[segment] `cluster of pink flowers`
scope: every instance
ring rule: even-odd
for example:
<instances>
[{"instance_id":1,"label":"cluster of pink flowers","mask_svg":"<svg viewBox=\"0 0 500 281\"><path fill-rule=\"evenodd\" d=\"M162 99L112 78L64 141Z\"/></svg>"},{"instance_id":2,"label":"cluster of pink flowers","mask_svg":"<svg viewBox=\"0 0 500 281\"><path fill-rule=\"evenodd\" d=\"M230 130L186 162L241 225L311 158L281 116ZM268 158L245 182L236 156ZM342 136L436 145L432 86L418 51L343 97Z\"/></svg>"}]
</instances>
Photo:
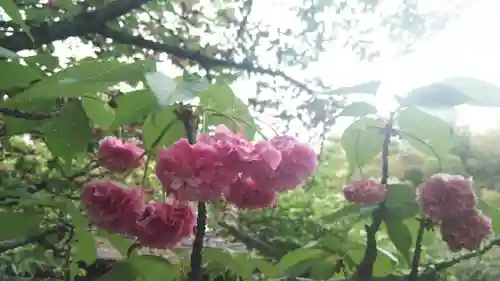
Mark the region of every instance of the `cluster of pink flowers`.
<instances>
[{"instance_id":1,"label":"cluster of pink flowers","mask_svg":"<svg viewBox=\"0 0 500 281\"><path fill-rule=\"evenodd\" d=\"M417 188L417 197L426 215L435 222L440 224L441 235L451 251L457 252L462 249L473 250L477 249L481 243L492 231L491 219L480 212L476 207L476 196L471 179L466 179L459 175L441 174L437 174L430 177Z\"/></svg>"},{"instance_id":2,"label":"cluster of pink flowers","mask_svg":"<svg viewBox=\"0 0 500 281\"><path fill-rule=\"evenodd\" d=\"M256 209L274 206L277 194L297 187L315 171L317 164L316 154L310 147L301 144L293 137L277 137L267 141L249 142L242 135L234 133L222 125L217 127L213 135L207 134L198 135L197 144L191 144L184 137L171 146L160 150L157 157L156 174L165 192L175 199L174 204L158 203L146 204L148 195L143 188L130 188L118 182L106 179L94 179L84 186L81 197L91 220L97 227L112 232L135 236L139 244L151 248L171 248L193 233L196 216L188 205L188 201L201 201L206 202L225 200L243 209ZM112 172L125 173L139 167L145 151L135 142L122 140L115 137L106 137L100 141L96 159L100 165Z\"/></svg>"},{"instance_id":3,"label":"cluster of pink flowers","mask_svg":"<svg viewBox=\"0 0 500 281\"><path fill-rule=\"evenodd\" d=\"M87 210L90 220L98 227L107 231L134 236L139 244L146 247L163 249L173 247L180 243L184 238L193 234L196 218L194 211L186 204L176 202L175 204L158 203L146 204L143 190L139 188L133 188L125 186L121 183L106 179L95 179L84 185L81 195L81 199Z\"/></svg>"},{"instance_id":4,"label":"cluster of pink flowers","mask_svg":"<svg viewBox=\"0 0 500 281\"><path fill-rule=\"evenodd\" d=\"M202 201L206 202L224 200L234 204L240 208L249 209L265 208L273 205L277 194L297 187L315 171L317 164L317 157L313 150L308 146L300 144L297 140L291 137L277 137L267 141L249 142L242 136L231 131L223 125L216 127L214 135L204 134L198 136L197 144L191 144L185 139L181 139L171 146L160 151L157 158L156 174L164 189L178 200L183 201Z\"/></svg>"},{"instance_id":5,"label":"cluster of pink flowers","mask_svg":"<svg viewBox=\"0 0 500 281\"><path fill-rule=\"evenodd\" d=\"M472 180L466 179L459 175L441 174L437 174L430 177L417 187L417 198L425 214L434 222L439 224L442 237L451 251L456 252L465 249L472 251L478 248L483 240L492 232L491 219L480 212L476 206L476 196L472 184ZM372 180L358 180L345 185L343 190L345 199L355 204L366 205L378 204L386 200L386 188L381 184Z\"/></svg>"}]
</instances>

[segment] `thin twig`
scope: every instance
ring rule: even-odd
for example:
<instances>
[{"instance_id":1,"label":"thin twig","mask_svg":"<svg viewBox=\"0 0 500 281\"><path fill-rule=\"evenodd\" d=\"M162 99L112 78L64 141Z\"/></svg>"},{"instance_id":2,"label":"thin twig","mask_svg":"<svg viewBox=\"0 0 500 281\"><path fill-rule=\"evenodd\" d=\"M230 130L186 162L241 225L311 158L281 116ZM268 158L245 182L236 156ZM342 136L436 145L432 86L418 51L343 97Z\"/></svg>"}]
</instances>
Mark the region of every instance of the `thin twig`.
<instances>
[{"instance_id":1,"label":"thin twig","mask_svg":"<svg viewBox=\"0 0 500 281\"><path fill-rule=\"evenodd\" d=\"M9 108L0 108L0 113L6 116L22 119L29 120L37 121L38 120L44 120L52 118L56 116L60 115L61 112L47 113L30 113L19 109Z\"/></svg>"}]
</instances>

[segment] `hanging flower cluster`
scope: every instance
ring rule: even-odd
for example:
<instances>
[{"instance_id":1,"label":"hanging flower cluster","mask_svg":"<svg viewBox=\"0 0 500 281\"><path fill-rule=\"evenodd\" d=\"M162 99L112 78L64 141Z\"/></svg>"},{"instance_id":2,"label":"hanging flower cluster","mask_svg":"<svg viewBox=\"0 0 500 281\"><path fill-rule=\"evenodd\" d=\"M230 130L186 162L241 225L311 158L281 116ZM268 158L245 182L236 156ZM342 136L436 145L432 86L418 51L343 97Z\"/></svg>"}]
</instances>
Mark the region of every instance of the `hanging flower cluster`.
<instances>
[{"instance_id":1,"label":"hanging flower cluster","mask_svg":"<svg viewBox=\"0 0 500 281\"><path fill-rule=\"evenodd\" d=\"M169 248L178 244L186 237L192 235L196 219L194 212L188 205L180 203L170 204L158 203L146 204L143 190L138 188L130 188L118 182L106 179L95 179L84 185L81 195L81 199L87 210L90 219L96 226L106 231L135 236L140 245L151 248Z\"/></svg>"},{"instance_id":2,"label":"hanging flower cluster","mask_svg":"<svg viewBox=\"0 0 500 281\"><path fill-rule=\"evenodd\" d=\"M301 144L295 139L291 137L277 137L268 141L248 142L243 136L233 133L223 125L216 127L214 135L203 134L198 137L198 142L192 145L185 139L181 139L168 148L162 149L158 154L156 170L157 177L166 191L180 201L202 201L207 202L219 200L226 200L241 208L250 209L264 208L273 205L277 194L294 188L299 185L313 173L317 165L317 156L310 147Z\"/></svg>"},{"instance_id":3,"label":"hanging flower cluster","mask_svg":"<svg viewBox=\"0 0 500 281\"><path fill-rule=\"evenodd\" d=\"M199 201L208 202L224 200L244 209L257 209L270 207L274 205L278 193L296 188L315 171L317 164L317 156L309 146L301 144L294 138L286 136L277 137L267 141L250 142L241 135L234 133L223 125L219 125L213 134L202 134L198 136L197 143L191 144L184 138L179 140L171 146L160 150L157 157L156 174L165 192L175 198L174 203L145 203L147 196L144 189L128 187L121 183L107 179L95 179L84 185L81 195L82 201L86 207L91 221L98 227L108 231L135 236L139 244L151 248L171 248L193 233L196 217L193 210L188 206L188 201ZM124 141L115 137L107 137L101 140L97 153L98 164L110 171L118 173L125 173L140 166L144 150L138 146L136 142Z\"/></svg>"},{"instance_id":4,"label":"hanging flower cluster","mask_svg":"<svg viewBox=\"0 0 500 281\"><path fill-rule=\"evenodd\" d=\"M430 219L440 224L441 235L451 251L457 252L462 249L473 250L477 249L481 243L492 231L491 219L480 212L476 207L476 198L471 179L466 179L459 175L441 174L434 175L429 178L418 187L417 193L417 197L424 211Z\"/></svg>"},{"instance_id":5,"label":"hanging flower cluster","mask_svg":"<svg viewBox=\"0 0 500 281\"><path fill-rule=\"evenodd\" d=\"M364 205L372 205L380 203L384 201L386 193L386 189L383 185L376 181L372 180L359 180L346 184L343 189L344 197L349 201L357 204Z\"/></svg>"}]
</instances>

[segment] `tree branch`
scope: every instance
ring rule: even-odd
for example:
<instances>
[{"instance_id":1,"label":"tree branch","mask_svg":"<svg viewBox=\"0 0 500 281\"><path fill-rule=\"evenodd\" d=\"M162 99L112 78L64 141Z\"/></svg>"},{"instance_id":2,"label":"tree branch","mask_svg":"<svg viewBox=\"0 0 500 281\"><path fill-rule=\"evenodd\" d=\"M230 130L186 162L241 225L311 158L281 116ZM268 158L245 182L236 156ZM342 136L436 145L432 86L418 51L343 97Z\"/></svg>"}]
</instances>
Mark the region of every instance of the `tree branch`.
<instances>
[{"instance_id":1,"label":"tree branch","mask_svg":"<svg viewBox=\"0 0 500 281\"><path fill-rule=\"evenodd\" d=\"M441 262L431 266L431 269L421 275L423 277L434 274L439 271L449 268L463 261L471 259L482 255L493 249L496 246L500 246L500 238L496 238L498 239L495 239L490 242L480 250L465 254L458 256L446 261Z\"/></svg>"},{"instance_id":2,"label":"tree branch","mask_svg":"<svg viewBox=\"0 0 500 281\"><path fill-rule=\"evenodd\" d=\"M128 45L132 45L156 51L164 52L179 58L188 59L194 61L207 68L221 67L230 68L238 70L244 70L250 72L270 75L280 77L300 89L313 95L314 90L310 89L307 85L291 77L279 70L270 69L255 65L249 62L243 62L239 63L231 60L220 59L213 57L206 56L200 53L174 46L146 39L140 36L136 36L122 31L118 31L107 27L104 27L96 31L98 34L111 39L118 43Z\"/></svg>"},{"instance_id":3,"label":"tree branch","mask_svg":"<svg viewBox=\"0 0 500 281\"><path fill-rule=\"evenodd\" d=\"M428 227L429 221L425 218L420 218L419 221L420 222L415 244L415 248L412 261L411 267L411 271L409 277L409 281L417 281L418 279L420 260L421 259L422 245L423 238L425 231Z\"/></svg>"},{"instance_id":4,"label":"tree branch","mask_svg":"<svg viewBox=\"0 0 500 281\"><path fill-rule=\"evenodd\" d=\"M60 112L48 113L31 113L23 111L18 109L10 108L0 108L0 113L7 116L17 118L28 120L36 121L39 120L44 120L49 119L56 116L60 114Z\"/></svg>"},{"instance_id":5,"label":"tree branch","mask_svg":"<svg viewBox=\"0 0 500 281\"><path fill-rule=\"evenodd\" d=\"M370 225L366 225L365 228L367 235L367 243L363 259L362 260L358 267L355 275L357 280L371 280L373 273L373 266L376 260L378 252L377 245L376 235L379 230L383 220L383 216L385 209L384 205L382 204L372 213L372 222ZM389 118L383 131L384 137L382 152L381 185L387 185L389 174L389 150L395 113L394 111Z\"/></svg>"},{"instance_id":6,"label":"tree branch","mask_svg":"<svg viewBox=\"0 0 500 281\"><path fill-rule=\"evenodd\" d=\"M152 0L118 0L110 3L101 9L93 11L80 13L73 18L69 18L56 22L45 22L37 26L31 26L30 31L35 42L32 42L29 36L23 32L16 32L10 36L0 38L0 46L15 52L23 50L27 50L36 49L45 44L49 44L58 40L63 40L73 36L78 37L94 31L100 27L108 21L113 20L134 10L151 1Z\"/></svg>"}]
</instances>

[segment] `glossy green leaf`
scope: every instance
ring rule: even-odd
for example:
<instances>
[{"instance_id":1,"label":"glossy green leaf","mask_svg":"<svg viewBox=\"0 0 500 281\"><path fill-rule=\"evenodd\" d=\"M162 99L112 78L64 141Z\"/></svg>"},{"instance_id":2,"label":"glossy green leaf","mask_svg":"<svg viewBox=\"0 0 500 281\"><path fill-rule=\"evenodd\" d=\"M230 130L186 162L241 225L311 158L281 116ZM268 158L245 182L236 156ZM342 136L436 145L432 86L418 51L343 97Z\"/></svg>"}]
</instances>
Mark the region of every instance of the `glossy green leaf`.
<instances>
[{"instance_id":1,"label":"glossy green leaf","mask_svg":"<svg viewBox=\"0 0 500 281\"><path fill-rule=\"evenodd\" d=\"M419 206L416 200L416 188L412 186L404 184L388 184L387 189L385 204L387 211L387 215L389 219L396 220L403 220L407 218L413 217L417 215L419 211Z\"/></svg>"},{"instance_id":2,"label":"glossy green leaf","mask_svg":"<svg viewBox=\"0 0 500 281\"><path fill-rule=\"evenodd\" d=\"M356 169L360 168L374 160L375 157L381 152L384 139L384 136L381 129L385 126L382 120L367 118L362 118L352 123L344 132L341 138L341 144L346 156L349 166L349 177Z\"/></svg>"},{"instance_id":3,"label":"glossy green leaf","mask_svg":"<svg viewBox=\"0 0 500 281\"><path fill-rule=\"evenodd\" d=\"M401 136L407 141L416 149L422 152L435 157L441 160L444 159L451 149L453 145L454 134L451 126L446 122L441 119L416 108L411 107L405 109L398 114L396 121L401 131Z\"/></svg>"},{"instance_id":4,"label":"glossy green leaf","mask_svg":"<svg viewBox=\"0 0 500 281\"><path fill-rule=\"evenodd\" d=\"M403 256L408 264L409 266L411 263L410 250L412 246L413 240L412 234L408 228L402 220L398 220L386 219L384 221L389 238L394 244L397 249Z\"/></svg>"},{"instance_id":5,"label":"glossy green leaf","mask_svg":"<svg viewBox=\"0 0 500 281\"><path fill-rule=\"evenodd\" d=\"M80 61L76 64L40 81L15 97L16 101L37 99L41 98L46 99L52 99L60 97L79 97L89 93L95 93L104 91L120 82L137 81L141 79L143 67L142 63L132 63L130 64L122 63L116 60L109 60L88 59Z\"/></svg>"},{"instance_id":6,"label":"glossy green leaf","mask_svg":"<svg viewBox=\"0 0 500 281\"><path fill-rule=\"evenodd\" d=\"M2 226L0 229L0 241L5 240L17 240L25 238L39 233L41 219L37 214L26 212L0 211L0 225Z\"/></svg>"},{"instance_id":7,"label":"glossy green leaf","mask_svg":"<svg viewBox=\"0 0 500 281\"><path fill-rule=\"evenodd\" d=\"M126 93L118 97L116 101L117 102L117 106L115 110L115 116L113 124L111 127L114 128L125 125L135 122L141 121L142 118L144 118L157 109L156 99L153 93L150 90L144 89Z\"/></svg>"},{"instance_id":8,"label":"glossy green leaf","mask_svg":"<svg viewBox=\"0 0 500 281\"><path fill-rule=\"evenodd\" d=\"M226 84L219 83L210 85L206 91L203 91L200 95L200 104L204 107L216 111L216 113L207 112L206 118L204 122L207 126L214 125L225 124L227 127L236 132L243 132L251 141L254 137L256 132L256 125L253 118L250 113L247 105L235 95L232 89ZM223 115L227 115L229 118Z\"/></svg>"},{"instance_id":9,"label":"glossy green leaf","mask_svg":"<svg viewBox=\"0 0 500 281\"><path fill-rule=\"evenodd\" d=\"M279 270L283 272L292 267L305 260L313 258L324 253L322 250L311 248L300 248L298 249L288 253L280 260L276 266Z\"/></svg>"},{"instance_id":10,"label":"glossy green leaf","mask_svg":"<svg viewBox=\"0 0 500 281\"><path fill-rule=\"evenodd\" d=\"M366 102L354 102L344 107L340 115L342 116L361 117L365 116L365 115L377 113L377 109L372 105Z\"/></svg>"},{"instance_id":11,"label":"glossy green leaf","mask_svg":"<svg viewBox=\"0 0 500 281\"><path fill-rule=\"evenodd\" d=\"M500 210L492 206L491 206L483 200L482 199L478 199L478 208L487 216L491 218L492 222L492 227L493 231L497 234L500 234Z\"/></svg>"},{"instance_id":12,"label":"glossy green leaf","mask_svg":"<svg viewBox=\"0 0 500 281\"><path fill-rule=\"evenodd\" d=\"M54 156L60 157L66 161L69 161L77 155L85 151L89 142L92 138L92 131L90 122L85 113L82 106L79 102L69 102L64 108L61 115L53 118L46 122L43 127L43 131L46 137L46 142L49 149Z\"/></svg>"},{"instance_id":13,"label":"glossy green leaf","mask_svg":"<svg viewBox=\"0 0 500 281\"><path fill-rule=\"evenodd\" d=\"M13 0L2 0L0 3L0 8L2 8L5 13L11 18L13 22L17 24L21 27L23 31L27 33L33 44L34 40L32 36L29 28L26 24L16 4ZM34 44L33 47L35 47Z\"/></svg>"},{"instance_id":14,"label":"glossy green leaf","mask_svg":"<svg viewBox=\"0 0 500 281\"><path fill-rule=\"evenodd\" d=\"M77 207L70 201L66 201L66 210L71 217L74 226L75 232L76 249L73 255L73 260L80 260L84 261L88 264L93 264L97 258L97 249L96 242L93 235L89 230L88 227L90 223L89 221Z\"/></svg>"},{"instance_id":15,"label":"glossy green leaf","mask_svg":"<svg viewBox=\"0 0 500 281\"><path fill-rule=\"evenodd\" d=\"M45 67L49 69L49 70L53 70L59 67L59 58L55 56L53 56L49 54L44 53L40 53L34 56L24 57L24 60L30 65L40 67Z\"/></svg>"},{"instance_id":16,"label":"glossy green leaf","mask_svg":"<svg viewBox=\"0 0 500 281\"><path fill-rule=\"evenodd\" d=\"M3 73L0 76L0 89L5 90L10 89L16 87L24 87L29 86L32 82L37 80L43 78L42 73L38 70L31 67L20 64L14 61L11 62L3 60L5 61L0 61L0 73Z\"/></svg>"},{"instance_id":17,"label":"glossy green leaf","mask_svg":"<svg viewBox=\"0 0 500 281\"><path fill-rule=\"evenodd\" d=\"M153 148L153 146L169 146L181 138L186 136L185 129L182 123L175 114L176 106L172 105L161 109L150 114L144 123L142 129L144 141L146 148Z\"/></svg>"},{"instance_id":18,"label":"glossy green leaf","mask_svg":"<svg viewBox=\"0 0 500 281\"><path fill-rule=\"evenodd\" d=\"M87 116L95 125L103 129L106 129L111 126L114 121L114 111L108 104L108 103L96 96L92 97L86 97L82 98L82 105Z\"/></svg>"}]
</instances>

